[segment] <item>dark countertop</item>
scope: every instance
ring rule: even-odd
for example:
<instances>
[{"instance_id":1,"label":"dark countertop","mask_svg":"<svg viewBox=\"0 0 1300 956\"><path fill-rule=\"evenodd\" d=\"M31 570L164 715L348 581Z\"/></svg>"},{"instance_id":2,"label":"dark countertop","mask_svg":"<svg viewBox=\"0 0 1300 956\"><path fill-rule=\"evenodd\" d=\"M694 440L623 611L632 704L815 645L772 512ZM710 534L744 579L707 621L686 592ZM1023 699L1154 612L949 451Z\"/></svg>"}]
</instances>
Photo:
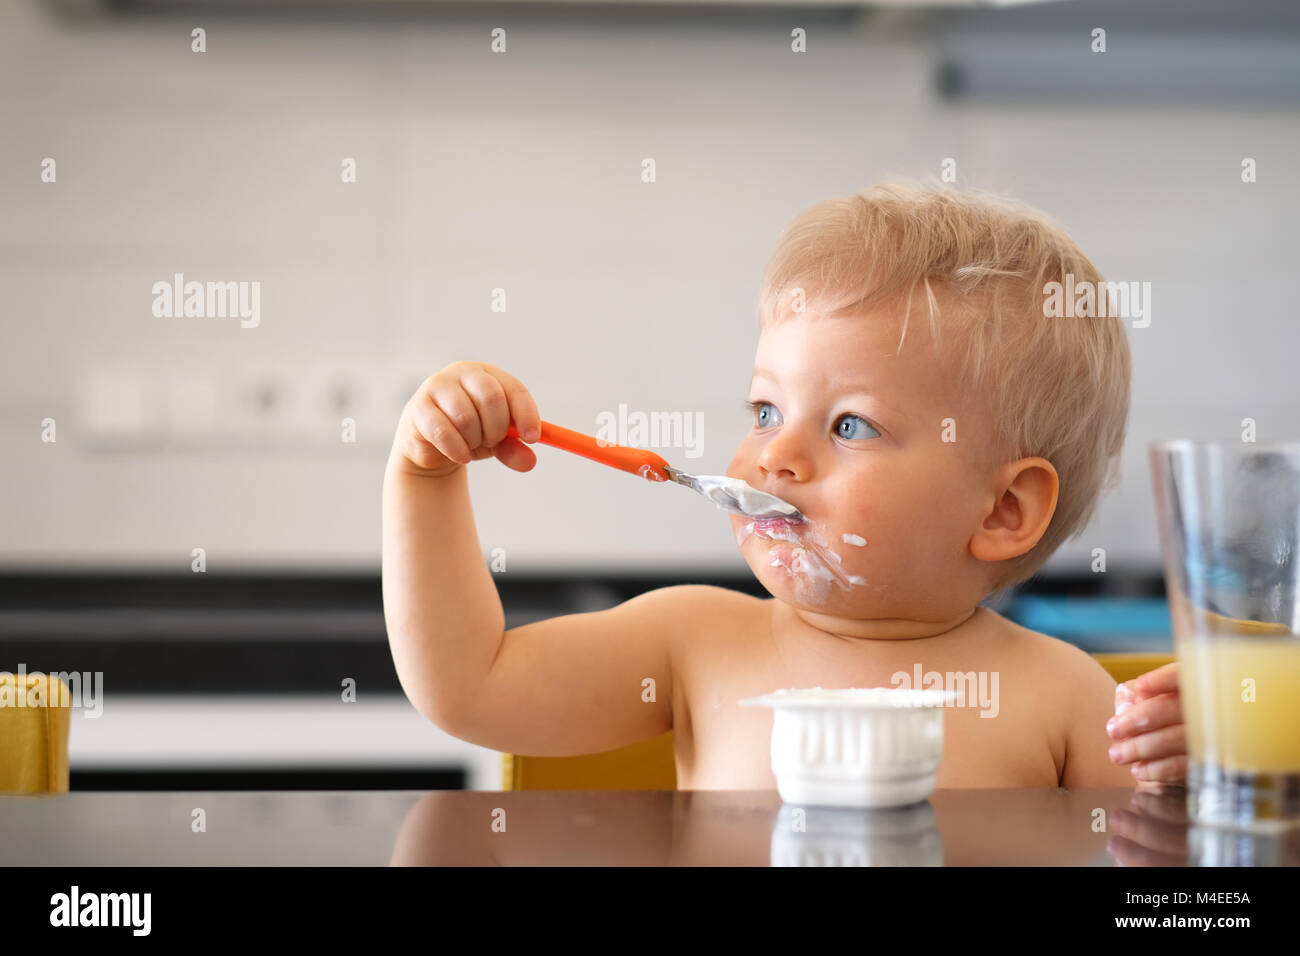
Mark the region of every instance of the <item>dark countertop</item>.
<instances>
[{"instance_id":1,"label":"dark countertop","mask_svg":"<svg viewBox=\"0 0 1300 956\"><path fill-rule=\"evenodd\" d=\"M1187 826L1184 791L963 789L936 791L927 802L898 810L856 811L784 806L776 791L373 791L68 793L57 795L0 797L0 865L124 866L137 865L903 865L1136 866L1300 864L1300 829L1280 838ZM202 809L207 832L194 832L192 823Z\"/></svg>"}]
</instances>

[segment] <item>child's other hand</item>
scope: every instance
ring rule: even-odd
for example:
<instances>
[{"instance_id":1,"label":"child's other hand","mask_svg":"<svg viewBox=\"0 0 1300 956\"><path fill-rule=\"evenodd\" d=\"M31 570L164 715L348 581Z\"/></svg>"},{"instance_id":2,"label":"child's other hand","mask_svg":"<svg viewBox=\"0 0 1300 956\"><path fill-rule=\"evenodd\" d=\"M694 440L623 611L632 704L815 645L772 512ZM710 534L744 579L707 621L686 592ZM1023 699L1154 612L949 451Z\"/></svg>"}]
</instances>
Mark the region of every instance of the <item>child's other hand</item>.
<instances>
[{"instance_id":1,"label":"child's other hand","mask_svg":"<svg viewBox=\"0 0 1300 956\"><path fill-rule=\"evenodd\" d=\"M1132 765L1139 785L1185 784L1188 764L1185 730L1178 687L1178 663L1173 662L1116 686L1116 714L1106 723L1107 731L1114 742L1110 749L1111 760L1120 765Z\"/></svg>"},{"instance_id":2,"label":"child's other hand","mask_svg":"<svg viewBox=\"0 0 1300 956\"><path fill-rule=\"evenodd\" d=\"M409 399L403 411L394 439L393 460L406 470L425 477L438 477L453 473L471 461L494 456L509 467L526 473L536 465L536 454L519 439L506 437L512 419L522 439L534 442L540 433L540 416L531 394L516 378L494 366L478 362L461 361L450 364L426 380Z\"/></svg>"}]
</instances>

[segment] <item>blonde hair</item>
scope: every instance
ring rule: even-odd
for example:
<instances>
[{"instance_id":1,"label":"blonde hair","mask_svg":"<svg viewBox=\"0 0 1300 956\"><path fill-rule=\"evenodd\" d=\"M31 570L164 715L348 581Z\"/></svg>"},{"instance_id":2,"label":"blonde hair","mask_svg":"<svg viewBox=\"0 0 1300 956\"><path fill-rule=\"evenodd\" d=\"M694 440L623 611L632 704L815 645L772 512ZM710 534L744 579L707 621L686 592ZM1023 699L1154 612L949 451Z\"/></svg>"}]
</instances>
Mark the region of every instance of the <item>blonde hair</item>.
<instances>
[{"instance_id":1,"label":"blonde hair","mask_svg":"<svg viewBox=\"0 0 1300 956\"><path fill-rule=\"evenodd\" d=\"M901 184L886 184L820 203L801 213L783 234L763 274L758 303L760 329L789 315L789 300L801 288L807 305L826 315L845 315L873 307L903 306L902 349L915 293L924 292L935 347L946 331L960 344L957 377L961 387L987 399L995 441L989 460L1001 462L1040 456L1053 464L1061 482L1056 509L1041 540L1025 554L1005 561L993 580L997 591L1029 579L1062 543L1084 530L1101 492L1116 476L1128 418L1131 360L1125 329L1109 303L1100 273L1063 229L1031 208L989 194ZM1047 317L1045 306L1047 282L1065 283L1070 274L1076 283L1095 282L1098 318Z\"/></svg>"}]
</instances>

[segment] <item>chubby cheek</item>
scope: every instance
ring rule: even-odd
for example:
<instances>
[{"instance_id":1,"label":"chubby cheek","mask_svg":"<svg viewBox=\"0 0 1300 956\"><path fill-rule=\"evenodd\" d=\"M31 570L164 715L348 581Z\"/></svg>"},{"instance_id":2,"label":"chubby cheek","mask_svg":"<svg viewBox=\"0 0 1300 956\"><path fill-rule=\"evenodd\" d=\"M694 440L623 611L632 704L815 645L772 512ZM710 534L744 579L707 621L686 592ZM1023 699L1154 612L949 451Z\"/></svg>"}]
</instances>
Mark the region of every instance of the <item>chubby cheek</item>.
<instances>
[{"instance_id":1,"label":"chubby cheek","mask_svg":"<svg viewBox=\"0 0 1300 956\"><path fill-rule=\"evenodd\" d=\"M937 502L928 486L891 470L880 474L857 472L821 486L814 499L803 502L815 515L806 526L769 533L742 516L729 516L736 541L752 572L773 594L799 604L821 608L863 609L909 591L919 570L934 563L934 550L946 547L940 543L947 506Z\"/></svg>"},{"instance_id":2,"label":"chubby cheek","mask_svg":"<svg viewBox=\"0 0 1300 956\"><path fill-rule=\"evenodd\" d=\"M898 594L914 591L919 579L942 580L958 572L967 550L972 530L978 523L969 490L938 472L927 474L918 469L913 484L892 489L884 500L890 503L874 511L869 524L867 555L869 562L862 574L887 585Z\"/></svg>"}]
</instances>

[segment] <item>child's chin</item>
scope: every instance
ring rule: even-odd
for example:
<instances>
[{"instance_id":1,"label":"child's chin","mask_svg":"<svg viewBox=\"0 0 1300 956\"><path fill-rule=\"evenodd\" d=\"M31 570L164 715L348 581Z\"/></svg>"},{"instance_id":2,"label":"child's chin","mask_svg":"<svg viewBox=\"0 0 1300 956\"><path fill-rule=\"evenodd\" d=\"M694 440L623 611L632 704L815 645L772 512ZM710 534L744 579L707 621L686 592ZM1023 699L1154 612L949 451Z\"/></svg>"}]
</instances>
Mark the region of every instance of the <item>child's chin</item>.
<instances>
[{"instance_id":1,"label":"child's chin","mask_svg":"<svg viewBox=\"0 0 1300 956\"><path fill-rule=\"evenodd\" d=\"M775 598L797 606L822 605L830 597L833 589L829 581L792 568L793 553L797 546L781 542L765 541L762 550L750 563L751 569L760 582Z\"/></svg>"}]
</instances>

